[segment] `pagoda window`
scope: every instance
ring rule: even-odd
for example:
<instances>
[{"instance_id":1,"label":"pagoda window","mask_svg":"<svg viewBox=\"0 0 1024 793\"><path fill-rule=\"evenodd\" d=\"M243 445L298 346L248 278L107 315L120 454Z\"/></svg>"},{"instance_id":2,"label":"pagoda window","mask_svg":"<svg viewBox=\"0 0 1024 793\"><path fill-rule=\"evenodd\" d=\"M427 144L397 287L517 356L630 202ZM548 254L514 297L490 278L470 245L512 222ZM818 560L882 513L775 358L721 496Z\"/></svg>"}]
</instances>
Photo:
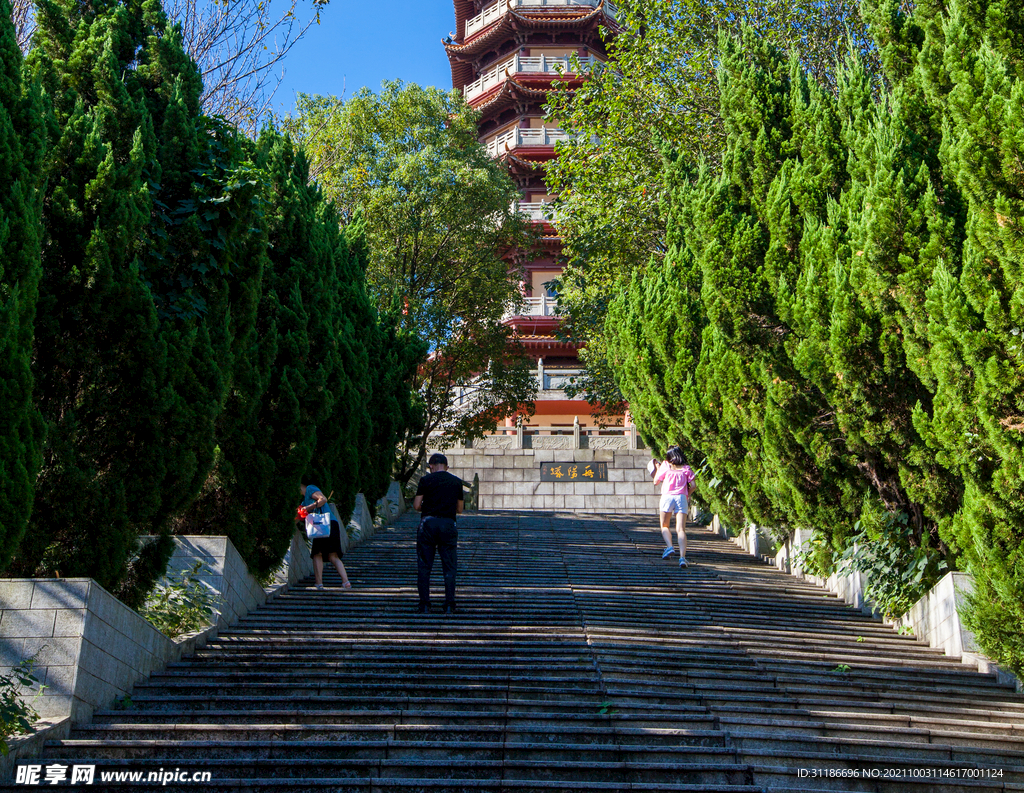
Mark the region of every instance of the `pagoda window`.
<instances>
[{"instance_id":1,"label":"pagoda window","mask_svg":"<svg viewBox=\"0 0 1024 793\"><path fill-rule=\"evenodd\" d=\"M561 274L557 271L535 271L531 273L531 286L532 296L537 297L545 295L550 298L557 298L557 293L554 289L547 285Z\"/></svg>"}]
</instances>

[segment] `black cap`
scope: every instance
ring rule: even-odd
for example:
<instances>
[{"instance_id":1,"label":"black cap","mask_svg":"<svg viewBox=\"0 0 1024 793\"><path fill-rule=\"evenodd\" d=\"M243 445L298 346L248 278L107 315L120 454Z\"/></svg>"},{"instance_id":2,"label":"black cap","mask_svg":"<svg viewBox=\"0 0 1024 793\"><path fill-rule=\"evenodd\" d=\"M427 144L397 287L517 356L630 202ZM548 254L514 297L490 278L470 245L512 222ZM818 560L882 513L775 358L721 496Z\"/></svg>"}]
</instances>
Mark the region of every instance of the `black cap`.
<instances>
[{"instance_id":1,"label":"black cap","mask_svg":"<svg viewBox=\"0 0 1024 793\"><path fill-rule=\"evenodd\" d=\"M430 456L427 464L431 466L436 465L443 465L448 466L448 461L446 456L440 453L435 453Z\"/></svg>"}]
</instances>

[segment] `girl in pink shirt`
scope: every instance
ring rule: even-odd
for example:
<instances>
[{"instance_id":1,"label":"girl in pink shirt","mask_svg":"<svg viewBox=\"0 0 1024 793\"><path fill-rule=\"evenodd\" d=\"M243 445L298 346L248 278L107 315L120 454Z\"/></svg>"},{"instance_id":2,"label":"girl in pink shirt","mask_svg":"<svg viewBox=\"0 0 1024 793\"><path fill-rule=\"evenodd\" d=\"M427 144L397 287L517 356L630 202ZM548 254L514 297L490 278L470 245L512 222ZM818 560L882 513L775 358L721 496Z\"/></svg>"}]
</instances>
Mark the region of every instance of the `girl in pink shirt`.
<instances>
[{"instance_id":1,"label":"girl in pink shirt","mask_svg":"<svg viewBox=\"0 0 1024 793\"><path fill-rule=\"evenodd\" d=\"M667 547L663 553L663 560L674 553L670 525L673 513L675 515L676 529L680 555L679 567L687 567L685 555L686 547L685 527L689 497L695 489L695 474L686 463L681 449L676 445L666 451L666 460L656 465L653 475L653 483L662 483L660 509L661 531Z\"/></svg>"}]
</instances>

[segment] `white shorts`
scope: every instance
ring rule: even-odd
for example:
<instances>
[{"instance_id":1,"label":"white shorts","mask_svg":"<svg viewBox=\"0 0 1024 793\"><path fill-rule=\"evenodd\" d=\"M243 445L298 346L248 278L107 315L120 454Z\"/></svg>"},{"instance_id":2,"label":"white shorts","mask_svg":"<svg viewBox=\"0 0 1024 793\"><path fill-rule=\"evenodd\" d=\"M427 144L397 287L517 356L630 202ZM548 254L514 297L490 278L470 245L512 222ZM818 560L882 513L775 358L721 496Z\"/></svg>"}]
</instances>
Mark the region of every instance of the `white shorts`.
<instances>
[{"instance_id":1,"label":"white shorts","mask_svg":"<svg viewBox=\"0 0 1024 793\"><path fill-rule=\"evenodd\" d=\"M680 494L678 495L662 495L660 503L660 512L665 513L684 513L688 512L687 500L685 495Z\"/></svg>"}]
</instances>

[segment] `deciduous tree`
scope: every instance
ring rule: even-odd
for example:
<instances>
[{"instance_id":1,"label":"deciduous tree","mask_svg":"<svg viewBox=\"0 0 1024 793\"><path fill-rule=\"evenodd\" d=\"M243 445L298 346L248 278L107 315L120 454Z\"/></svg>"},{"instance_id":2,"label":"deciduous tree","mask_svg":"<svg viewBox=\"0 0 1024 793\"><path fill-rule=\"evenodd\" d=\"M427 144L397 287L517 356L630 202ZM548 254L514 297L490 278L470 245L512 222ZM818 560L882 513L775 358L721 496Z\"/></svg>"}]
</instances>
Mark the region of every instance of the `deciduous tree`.
<instances>
[{"instance_id":1,"label":"deciduous tree","mask_svg":"<svg viewBox=\"0 0 1024 793\"><path fill-rule=\"evenodd\" d=\"M517 352L511 332L501 321L520 298L521 275L514 265L516 252L532 243L528 222L516 212L519 193L501 165L490 158L477 139L476 114L457 94L387 82L379 94L364 90L345 103L329 97L300 96L296 116L285 123L311 154L314 173L328 196L336 201L346 220L362 212L370 254L366 278L381 314L396 315L403 331L420 336L428 352L412 379L416 425L406 436L397 475L406 481L422 463L430 432L445 431L450 436L471 436L524 408L530 409L536 386L527 360Z\"/></svg>"}]
</instances>

